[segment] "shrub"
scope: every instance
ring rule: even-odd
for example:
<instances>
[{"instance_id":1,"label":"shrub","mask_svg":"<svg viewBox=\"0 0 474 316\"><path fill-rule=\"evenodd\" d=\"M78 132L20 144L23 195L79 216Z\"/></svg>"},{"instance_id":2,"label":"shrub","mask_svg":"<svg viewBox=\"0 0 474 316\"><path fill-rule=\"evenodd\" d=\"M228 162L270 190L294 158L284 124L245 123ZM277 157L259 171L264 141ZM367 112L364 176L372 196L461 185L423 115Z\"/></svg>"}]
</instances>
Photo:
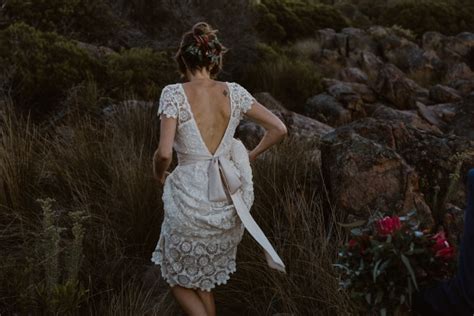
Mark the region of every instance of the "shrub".
<instances>
[{"instance_id":1,"label":"shrub","mask_svg":"<svg viewBox=\"0 0 474 316\"><path fill-rule=\"evenodd\" d=\"M442 1L427 1L413 2L405 1L386 9L379 19L379 23L390 26L396 24L411 30L420 35L427 31L435 31L450 35L456 34L465 31L474 31L474 10L472 6L465 6L457 3Z\"/></svg>"},{"instance_id":2,"label":"shrub","mask_svg":"<svg viewBox=\"0 0 474 316\"><path fill-rule=\"evenodd\" d=\"M402 217L394 216L390 217L377 213L367 220L346 225L352 228L351 232L352 238L341 248L338 259L334 266L340 269L341 286L346 289L365 315L381 314L388 315L397 315L399 311L409 308L413 293L423 286L429 287L437 280L441 280L453 275L456 266L455 257L456 251L454 247L449 244L443 231L436 234L429 234L429 228L423 231L419 221L415 216L416 210Z\"/></svg>"},{"instance_id":3,"label":"shrub","mask_svg":"<svg viewBox=\"0 0 474 316\"><path fill-rule=\"evenodd\" d=\"M265 91L270 93L285 104L288 109L296 111L301 111L307 98L321 91L320 75L314 63L309 60L299 59L289 57L283 52L264 44L259 44L258 47L261 55L260 62L246 67L243 81L253 90Z\"/></svg>"},{"instance_id":4,"label":"shrub","mask_svg":"<svg viewBox=\"0 0 474 316\"><path fill-rule=\"evenodd\" d=\"M73 85L83 81L89 75L99 72L101 65L73 42L53 32L42 32L22 22L18 22L1 31L0 32L0 68L9 73L12 97L17 105L33 109L39 113L49 109L64 97L65 91Z\"/></svg>"},{"instance_id":5,"label":"shrub","mask_svg":"<svg viewBox=\"0 0 474 316\"><path fill-rule=\"evenodd\" d=\"M283 1L271 0L263 0L256 8L258 19L256 27L260 34L266 39L272 41L293 41L301 38L310 37L314 35L315 30L322 28L331 28L339 30L349 25L347 21L339 11L328 5L308 3L296 0L287 0Z\"/></svg>"},{"instance_id":6,"label":"shrub","mask_svg":"<svg viewBox=\"0 0 474 316\"><path fill-rule=\"evenodd\" d=\"M8 0L4 9L6 18L12 22L23 21L42 31L52 31L81 40L88 41L105 40L114 32L119 22L105 2L101 0L44 0L38 1Z\"/></svg>"},{"instance_id":7,"label":"shrub","mask_svg":"<svg viewBox=\"0 0 474 316\"><path fill-rule=\"evenodd\" d=\"M174 64L165 52L157 52L149 48L133 48L129 49L123 49L118 53L109 55L107 59L107 72L108 82L104 84L112 97L121 97L125 93L131 93L141 99L148 100L153 100L158 98L162 87L171 81L177 79L177 75Z\"/></svg>"}]
</instances>

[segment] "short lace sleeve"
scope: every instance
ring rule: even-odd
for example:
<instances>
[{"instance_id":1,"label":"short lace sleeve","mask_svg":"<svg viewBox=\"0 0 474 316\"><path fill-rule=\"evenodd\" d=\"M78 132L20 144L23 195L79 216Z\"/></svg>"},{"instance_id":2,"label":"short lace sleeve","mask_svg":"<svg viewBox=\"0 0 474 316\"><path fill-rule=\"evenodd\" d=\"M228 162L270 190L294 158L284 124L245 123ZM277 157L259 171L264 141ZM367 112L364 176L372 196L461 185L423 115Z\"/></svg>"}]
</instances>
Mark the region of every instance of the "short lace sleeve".
<instances>
[{"instance_id":1,"label":"short lace sleeve","mask_svg":"<svg viewBox=\"0 0 474 316\"><path fill-rule=\"evenodd\" d=\"M236 97L238 101L236 102L238 103L242 113L246 113L247 111L251 109L252 105L256 100L244 87L237 83L236 86L236 92L237 96Z\"/></svg>"},{"instance_id":2,"label":"short lace sleeve","mask_svg":"<svg viewBox=\"0 0 474 316\"><path fill-rule=\"evenodd\" d=\"M157 114L160 118L161 119L164 115L168 118L172 117L173 118L177 118L178 116L178 104L175 97L170 85L163 87L159 101L159 105Z\"/></svg>"}]
</instances>

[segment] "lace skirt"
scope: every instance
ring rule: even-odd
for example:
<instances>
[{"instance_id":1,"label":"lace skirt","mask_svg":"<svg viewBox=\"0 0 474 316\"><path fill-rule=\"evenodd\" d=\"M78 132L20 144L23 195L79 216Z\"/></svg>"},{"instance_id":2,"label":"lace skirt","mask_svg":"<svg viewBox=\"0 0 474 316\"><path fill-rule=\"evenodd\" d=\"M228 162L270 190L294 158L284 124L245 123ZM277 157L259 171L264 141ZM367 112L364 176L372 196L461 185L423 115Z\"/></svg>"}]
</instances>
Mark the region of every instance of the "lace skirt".
<instances>
[{"instance_id":1,"label":"lace skirt","mask_svg":"<svg viewBox=\"0 0 474 316\"><path fill-rule=\"evenodd\" d=\"M155 250L152 255L151 261L161 266L161 274L170 286L179 285L189 288L198 288L202 290L209 291L217 285L227 283L231 273L236 272L236 261L237 247L241 240L245 229L231 201L211 202L207 199L207 187L202 183L207 183L207 163L203 161L192 165L178 166L166 179L163 191L164 215L160 236ZM244 172L240 177L245 179L244 184L240 189L245 203L250 207L253 201L253 190L250 175Z\"/></svg>"},{"instance_id":2,"label":"lace skirt","mask_svg":"<svg viewBox=\"0 0 474 316\"><path fill-rule=\"evenodd\" d=\"M209 201L207 188L208 178L207 170L208 162L203 161L188 165L178 165L166 179L163 190L164 216L159 239L150 261L161 266L161 274L170 286L178 285L189 288L198 288L202 290L209 291L217 285L227 283L231 273L236 272L236 260L237 248L243 236L245 228L231 201L213 202ZM250 210L254 200L252 173L246 148L239 140L233 139L230 151L227 153L230 163L240 177L243 186L239 188L243 201Z\"/></svg>"}]
</instances>

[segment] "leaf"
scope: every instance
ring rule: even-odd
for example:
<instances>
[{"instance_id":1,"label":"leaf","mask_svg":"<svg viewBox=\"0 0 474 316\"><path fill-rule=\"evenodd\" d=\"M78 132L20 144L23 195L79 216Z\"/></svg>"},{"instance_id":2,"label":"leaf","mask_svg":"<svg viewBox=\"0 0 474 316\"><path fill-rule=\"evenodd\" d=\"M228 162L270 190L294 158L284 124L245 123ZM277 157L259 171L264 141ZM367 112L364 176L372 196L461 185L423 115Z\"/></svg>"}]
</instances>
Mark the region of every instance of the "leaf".
<instances>
[{"instance_id":1,"label":"leaf","mask_svg":"<svg viewBox=\"0 0 474 316\"><path fill-rule=\"evenodd\" d=\"M382 308L381 310L380 308L380 315L382 316L386 316L387 314L387 309L386 308Z\"/></svg>"},{"instance_id":2,"label":"leaf","mask_svg":"<svg viewBox=\"0 0 474 316\"><path fill-rule=\"evenodd\" d=\"M351 270L347 267L345 265L339 264L332 264L333 266L334 267L342 269L347 271L345 272L350 272Z\"/></svg>"},{"instance_id":3,"label":"leaf","mask_svg":"<svg viewBox=\"0 0 474 316\"><path fill-rule=\"evenodd\" d=\"M418 291L418 287L415 274L408 258L403 254L401 254L401 259L404 264L409 272L410 275L414 285L415 285L415 287Z\"/></svg>"},{"instance_id":4,"label":"leaf","mask_svg":"<svg viewBox=\"0 0 474 316\"><path fill-rule=\"evenodd\" d=\"M371 293L367 293L365 296L365 298L368 304L371 304Z\"/></svg>"},{"instance_id":5,"label":"leaf","mask_svg":"<svg viewBox=\"0 0 474 316\"><path fill-rule=\"evenodd\" d=\"M359 228L354 228L352 229L351 230L351 234L355 236L362 236L362 230Z\"/></svg>"},{"instance_id":6,"label":"leaf","mask_svg":"<svg viewBox=\"0 0 474 316\"><path fill-rule=\"evenodd\" d=\"M361 226L365 224L366 222L366 220L358 220L351 223L342 223L338 222L338 226L339 225L346 228L352 228Z\"/></svg>"},{"instance_id":7,"label":"leaf","mask_svg":"<svg viewBox=\"0 0 474 316\"><path fill-rule=\"evenodd\" d=\"M376 281L378 274L378 268L379 266L383 260L381 259L379 259L376 263L373 270L373 282L376 283Z\"/></svg>"}]
</instances>

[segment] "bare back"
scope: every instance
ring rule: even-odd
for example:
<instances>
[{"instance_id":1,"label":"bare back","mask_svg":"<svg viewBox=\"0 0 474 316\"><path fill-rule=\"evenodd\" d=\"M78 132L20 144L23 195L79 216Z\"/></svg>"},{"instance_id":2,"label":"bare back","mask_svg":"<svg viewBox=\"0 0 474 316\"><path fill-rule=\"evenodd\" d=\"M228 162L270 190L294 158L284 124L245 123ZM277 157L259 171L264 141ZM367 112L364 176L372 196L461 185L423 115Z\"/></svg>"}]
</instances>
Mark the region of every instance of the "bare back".
<instances>
[{"instance_id":1,"label":"bare back","mask_svg":"<svg viewBox=\"0 0 474 316\"><path fill-rule=\"evenodd\" d=\"M210 153L214 154L222 140L229 123L231 113L230 94L228 85L224 82L216 81L210 82L188 82L183 84L183 89L202 139Z\"/></svg>"}]
</instances>

